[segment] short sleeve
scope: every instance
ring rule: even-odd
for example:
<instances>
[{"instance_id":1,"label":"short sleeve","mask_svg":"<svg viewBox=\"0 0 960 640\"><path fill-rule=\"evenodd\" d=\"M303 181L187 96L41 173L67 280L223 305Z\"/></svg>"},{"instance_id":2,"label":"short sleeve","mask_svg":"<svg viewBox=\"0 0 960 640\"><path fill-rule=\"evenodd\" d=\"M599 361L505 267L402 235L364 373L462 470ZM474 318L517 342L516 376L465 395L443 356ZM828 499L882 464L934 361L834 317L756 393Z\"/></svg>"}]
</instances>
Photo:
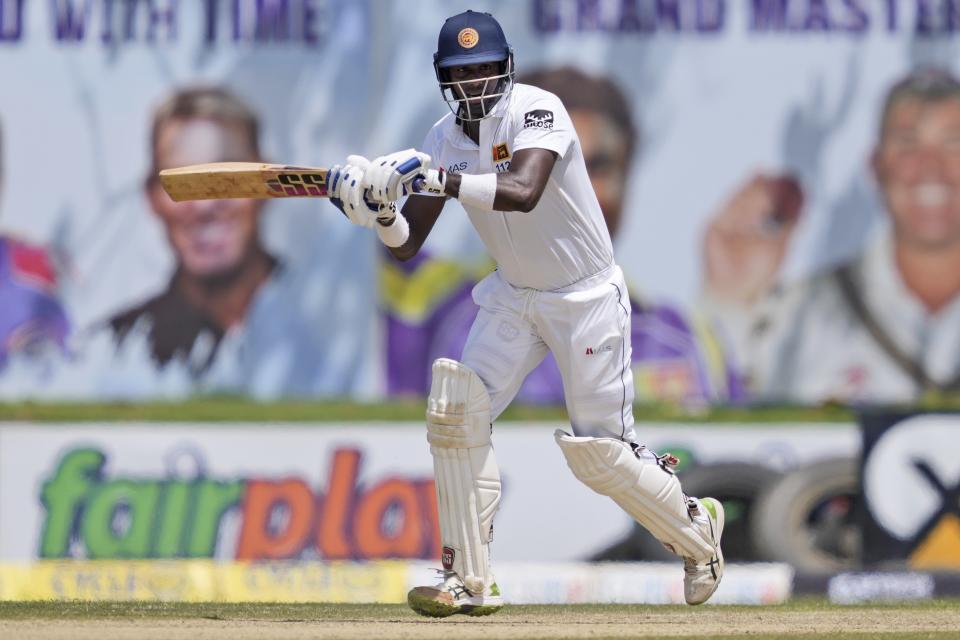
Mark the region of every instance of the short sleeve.
<instances>
[{"instance_id":1,"label":"short sleeve","mask_svg":"<svg viewBox=\"0 0 960 640\"><path fill-rule=\"evenodd\" d=\"M516 119L514 125L517 132L513 142L513 151L531 148L544 148L555 152L562 158L570 147L575 135L572 123L565 108L556 95L539 89L525 100L519 101L513 115Z\"/></svg>"}]
</instances>

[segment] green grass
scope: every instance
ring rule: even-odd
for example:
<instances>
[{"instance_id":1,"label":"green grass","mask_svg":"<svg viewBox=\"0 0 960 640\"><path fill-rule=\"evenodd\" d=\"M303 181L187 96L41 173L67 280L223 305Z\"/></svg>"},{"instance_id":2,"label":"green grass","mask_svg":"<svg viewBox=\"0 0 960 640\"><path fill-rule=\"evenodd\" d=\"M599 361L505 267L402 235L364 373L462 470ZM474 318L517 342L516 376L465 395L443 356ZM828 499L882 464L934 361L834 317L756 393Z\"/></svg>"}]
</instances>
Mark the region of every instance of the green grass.
<instances>
[{"instance_id":1,"label":"green grass","mask_svg":"<svg viewBox=\"0 0 960 640\"><path fill-rule=\"evenodd\" d=\"M331 619L384 618L408 613L414 615L405 605L394 604L270 603L204 603L158 602L52 601L31 601L27 602L0 602L0 620L51 619L110 619L114 618L165 619L208 619L311 620Z\"/></svg>"},{"instance_id":2,"label":"green grass","mask_svg":"<svg viewBox=\"0 0 960 640\"><path fill-rule=\"evenodd\" d=\"M312 402L308 401L291 401L263 403L240 398L220 397L204 397L177 403L156 402L131 404L121 403L0 403L0 421L71 422L191 421L214 422L338 422L397 420L423 421L426 400L420 398L398 401L364 404L341 401ZM785 422L849 422L855 419L854 413L848 409L834 405L810 408L784 407L734 407L703 409L692 409L668 405L637 405L633 411L638 421L659 421L701 423L714 422L740 423ZM567 422L564 407L512 405L502 416L500 420Z\"/></svg>"},{"instance_id":3,"label":"green grass","mask_svg":"<svg viewBox=\"0 0 960 640\"><path fill-rule=\"evenodd\" d=\"M405 604L347 603L197 603L173 602L44 601L0 601L0 619L43 619L47 618L94 619L127 618L186 619L328 620L377 619L416 616ZM801 598L779 605L756 606L734 605L692 607L681 605L578 604L570 605L509 605L493 618L549 615L560 610L572 614L617 615L650 615L670 613L689 613L717 611L750 613L777 612L792 612L816 614L820 612L868 610L916 612L930 611L954 612L960 615L960 599L939 599L907 602L836 605L820 598Z\"/></svg>"}]
</instances>

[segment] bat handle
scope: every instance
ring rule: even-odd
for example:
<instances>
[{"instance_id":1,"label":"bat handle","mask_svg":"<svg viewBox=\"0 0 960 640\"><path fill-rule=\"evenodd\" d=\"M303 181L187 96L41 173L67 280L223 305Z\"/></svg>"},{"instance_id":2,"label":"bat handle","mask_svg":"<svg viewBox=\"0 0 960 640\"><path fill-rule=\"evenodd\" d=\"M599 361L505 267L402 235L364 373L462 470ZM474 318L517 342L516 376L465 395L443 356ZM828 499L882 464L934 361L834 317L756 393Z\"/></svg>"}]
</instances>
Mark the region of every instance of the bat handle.
<instances>
[{"instance_id":1,"label":"bat handle","mask_svg":"<svg viewBox=\"0 0 960 640\"><path fill-rule=\"evenodd\" d=\"M410 193L420 193L423 189L425 182L425 178L422 176L417 176L411 181L410 186Z\"/></svg>"}]
</instances>

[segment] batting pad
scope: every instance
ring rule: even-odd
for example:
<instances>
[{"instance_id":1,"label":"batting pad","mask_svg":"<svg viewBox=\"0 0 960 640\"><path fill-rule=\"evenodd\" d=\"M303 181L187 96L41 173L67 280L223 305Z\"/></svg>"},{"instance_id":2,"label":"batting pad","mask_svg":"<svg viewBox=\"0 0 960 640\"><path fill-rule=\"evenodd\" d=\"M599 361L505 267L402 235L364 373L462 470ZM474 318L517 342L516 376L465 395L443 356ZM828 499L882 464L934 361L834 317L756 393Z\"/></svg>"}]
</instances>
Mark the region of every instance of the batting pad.
<instances>
[{"instance_id":1,"label":"batting pad","mask_svg":"<svg viewBox=\"0 0 960 640\"><path fill-rule=\"evenodd\" d=\"M578 479L599 494L609 496L632 517L675 553L683 557L692 558L699 562L705 562L714 556L713 545L690 515L679 481L675 475L661 467L655 455L645 449L638 455L628 443L612 438L575 437L557 429L554 434L570 468Z\"/></svg>"},{"instance_id":2,"label":"batting pad","mask_svg":"<svg viewBox=\"0 0 960 640\"><path fill-rule=\"evenodd\" d=\"M427 412L427 435L433 457L442 547L442 561L445 569L456 571L471 592L483 593L494 581L489 565L489 544L491 539L493 518L499 505L501 493L501 480L490 437L490 398L482 381L470 368L454 360L438 359L433 363L431 388Z\"/></svg>"}]
</instances>

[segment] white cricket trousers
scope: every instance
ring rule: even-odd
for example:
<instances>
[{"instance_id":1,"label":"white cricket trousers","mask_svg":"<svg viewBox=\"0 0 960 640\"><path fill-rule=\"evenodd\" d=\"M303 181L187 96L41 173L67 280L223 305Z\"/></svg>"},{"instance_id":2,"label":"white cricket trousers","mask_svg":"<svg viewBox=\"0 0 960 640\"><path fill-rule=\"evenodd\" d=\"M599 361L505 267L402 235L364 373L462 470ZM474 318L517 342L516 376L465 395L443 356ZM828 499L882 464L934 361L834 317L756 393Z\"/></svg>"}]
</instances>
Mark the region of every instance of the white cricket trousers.
<instances>
[{"instance_id":1,"label":"white cricket trousers","mask_svg":"<svg viewBox=\"0 0 960 640\"><path fill-rule=\"evenodd\" d=\"M495 270L473 288L473 299L480 308L464 347L462 362L476 372L485 385L491 398L491 420L496 419L515 397L524 379L543 359L549 351L553 353L562 377L566 407L576 436L613 437L630 442L634 441L632 404L633 382L631 369L630 304L621 269L615 264L602 271L561 290L547 291L511 286Z\"/></svg>"}]
</instances>

